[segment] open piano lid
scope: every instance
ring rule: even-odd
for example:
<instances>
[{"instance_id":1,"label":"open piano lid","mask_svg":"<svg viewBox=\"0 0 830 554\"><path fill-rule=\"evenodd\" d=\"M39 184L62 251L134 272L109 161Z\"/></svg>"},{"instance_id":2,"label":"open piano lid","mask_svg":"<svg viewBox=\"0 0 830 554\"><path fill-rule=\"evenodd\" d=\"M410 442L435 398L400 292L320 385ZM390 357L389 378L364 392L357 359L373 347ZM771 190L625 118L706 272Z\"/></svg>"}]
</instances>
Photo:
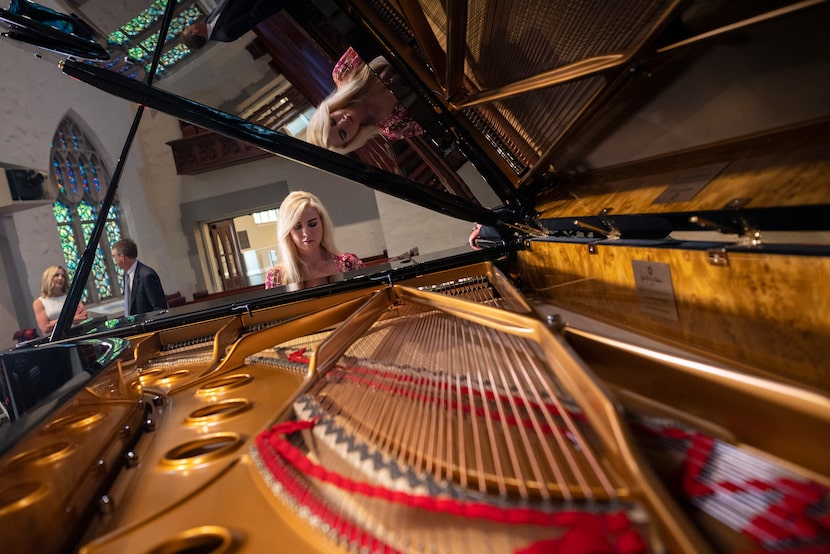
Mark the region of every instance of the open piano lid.
<instances>
[{"instance_id":1,"label":"open piano lid","mask_svg":"<svg viewBox=\"0 0 830 554\"><path fill-rule=\"evenodd\" d=\"M490 2L343 2L339 9L326 2L286 10L317 40L321 52L336 60L338 47L353 46L365 60L383 54L403 78L394 92L426 131L416 151L447 169L458 152L472 163L503 204L498 216L485 213L462 179L445 171L441 189L387 172L379 172L291 138L89 64L69 60L63 71L109 92L286 157L330 171L441 212L491 225L524 224L519 233L559 234L580 232L615 238L664 238L670 231L709 228L746 235L768 230L826 229L821 207L827 198L758 193L690 202L706 184L720 174L738 151L745 158L762 148L764 142L815 141L802 135L826 135L826 113L806 113L795 108L827 91L826 46L820 39L820 22L828 20L824 1L766 2L735 6L725 2L684 2L661 0L631 3L599 10L588 2L518 2L507 6ZM610 164L605 173L630 176L638 170L632 159L667 172L663 193L648 201L586 201L598 191L588 184L594 167ZM53 28L32 20L29 30L20 24L20 16L4 11L3 22L10 28L10 39L42 35L45 48L75 56L101 59L101 55L78 48L85 40L72 34L59 41ZM731 77L712 62L713 53L725 49L752 72L751 97L727 97L723 106L718 98ZM737 101L745 103L747 112L739 118L724 116L722 128L704 130L688 124L688 117L721 117L717 110L735 110ZM802 70L786 76L788 89L784 96L776 87L779 72L797 62ZM556 202L543 222L538 221L540 200ZM266 38L281 29L267 20L256 31ZM627 144L602 148L615 133ZM326 36L318 29L338 29L338 37ZM715 86L700 79L722 81ZM681 86L701 87L677 92Z\"/></svg>"}]
</instances>

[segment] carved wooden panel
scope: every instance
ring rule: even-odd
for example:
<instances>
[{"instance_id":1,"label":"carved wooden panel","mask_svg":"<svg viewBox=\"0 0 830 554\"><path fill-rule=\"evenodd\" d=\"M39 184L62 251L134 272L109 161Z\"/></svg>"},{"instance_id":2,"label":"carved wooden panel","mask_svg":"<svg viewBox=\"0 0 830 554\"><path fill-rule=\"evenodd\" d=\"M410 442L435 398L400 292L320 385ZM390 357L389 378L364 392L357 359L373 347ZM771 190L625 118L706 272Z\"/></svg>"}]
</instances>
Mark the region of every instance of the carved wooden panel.
<instances>
[{"instance_id":1,"label":"carved wooden panel","mask_svg":"<svg viewBox=\"0 0 830 554\"><path fill-rule=\"evenodd\" d=\"M272 155L256 147L213 133L202 133L171 141L166 143L171 147L178 175L194 175L221 168L260 159Z\"/></svg>"}]
</instances>

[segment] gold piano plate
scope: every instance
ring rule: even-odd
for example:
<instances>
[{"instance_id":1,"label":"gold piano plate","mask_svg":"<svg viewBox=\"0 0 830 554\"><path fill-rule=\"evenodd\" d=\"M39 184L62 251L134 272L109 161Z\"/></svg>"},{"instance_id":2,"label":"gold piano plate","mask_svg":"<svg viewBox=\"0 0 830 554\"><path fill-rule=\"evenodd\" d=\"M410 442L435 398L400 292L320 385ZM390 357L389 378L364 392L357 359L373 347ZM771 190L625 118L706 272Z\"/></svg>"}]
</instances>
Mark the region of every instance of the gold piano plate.
<instances>
[{"instance_id":1,"label":"gold piano plate","mask_svg":"<svg viewBox=\"0 0 830 554\"><path fill-rule=\"evenodd\" d=\"M46 465L51 464L71 454L75 447L71 442L59 441L44 445L38 448L17 454L9 458L5 463L5 467L12 469L29 465Z\"/></svg>"},{"instance_id":2,"label":"gold piano plate","mask_svg":"<svg viewBox=\"0 0 830 554\"><path fill-rule=\"evenodd\" d=\"M13 512L20 511L38 503L42 500L49 494L50 490L49 486L44 483L32 482L24 482L0 489L0 516L6 516Z\"/></svg>"},{"instance_id":3,"label":"gold piano plate","mask_svg":"<svg viewBox=\"0 0 830 554\"><path fill-rule=\"evenodd\" d=\"M104 412L86 410L74 413L61 417L50 422L44 427L47 432L64 433L68 431L85 431L92 428L105 418Z\"/></svg>"},{"instance_id":4,"label":"gold piano plate","mask_svg":"<svg viewBox=\"0 0 830 554\"><path fill-rule=\"evenodd\" d=\"M148 550L148 554L172 554L184 552L209 552L213 554L223 554L227 552L231 552L235 542L232 533L227 529L216 526L203 526L184 531Z\"/></svg>"},{"instance_id":5,"label":"gold piano plate","mask_svg":"<svg viewBox=\"0 0 830 554\"><path fill-rule=\"evenodd\" d=\"M252 408L252 404L246 399L227 399L196 410L192 412L187 416L186 423L192 425L204 425L230 418L244 411Z\"/></svg>"},{"instance_id":6,"label":"gold piano plate","mask_svg":"<svg viewBox=\"0 0 830 554\"><path fill-rule=\"evenodd\" d=\"M159 463L166 468L177 470L185 470L193 468L219 460L231 454L243 444L243 437L232 433L217 433L203 436L179 445L167 451Z\"/></svg>"},{"instance_id":7,"label":"gold piano plate","mask_svg":"<svg viewBox=\"0 0 830 554\"><path fill-rule=\"evenodd\" d=\"M242 387L252 382L253 378L250 374L237 374L230 375L210 381L201 386L197 392L198 395L207 396L214 396L226 393L240 387Z\"/></svg>"}]
</instances>

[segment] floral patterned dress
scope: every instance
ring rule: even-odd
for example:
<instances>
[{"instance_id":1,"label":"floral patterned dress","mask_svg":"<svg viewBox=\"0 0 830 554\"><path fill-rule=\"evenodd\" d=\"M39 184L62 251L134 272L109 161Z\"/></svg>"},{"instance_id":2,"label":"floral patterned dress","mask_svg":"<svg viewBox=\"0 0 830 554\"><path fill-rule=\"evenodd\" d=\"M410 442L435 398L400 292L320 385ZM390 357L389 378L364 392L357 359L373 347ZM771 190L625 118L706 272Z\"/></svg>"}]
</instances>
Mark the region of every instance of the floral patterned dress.
<instances>
[{"instance_id":1,"label":"floral patterned dress","mask_svg":"<svg viewBox=\"0 0 830 554\"><path fill-rule=\"evenodd\" d=\"M378 123L381 134L389 140L398 140L423 134L423 128L410 115L402 104L398 101L391 114ZM333 69L332 77L338 88L348 81L355 70L360 68L365 63L351 46L341 57Z\"/></svg>"},{"instance_id":2,"label":"floral patterned dress","mask_svg":"<svg viewBox=\"0 0 830 554\"><path fill-rule=\"evenodd\" d=\"M332 255L332 259L336 267L338 273L346 272L366 267L361 259L353 253L341 253L343 254ZM265 289L274 288L283 285L282 280L282 266L274 266L269 269L266 275Z\"/></svg>"}]
</instances>

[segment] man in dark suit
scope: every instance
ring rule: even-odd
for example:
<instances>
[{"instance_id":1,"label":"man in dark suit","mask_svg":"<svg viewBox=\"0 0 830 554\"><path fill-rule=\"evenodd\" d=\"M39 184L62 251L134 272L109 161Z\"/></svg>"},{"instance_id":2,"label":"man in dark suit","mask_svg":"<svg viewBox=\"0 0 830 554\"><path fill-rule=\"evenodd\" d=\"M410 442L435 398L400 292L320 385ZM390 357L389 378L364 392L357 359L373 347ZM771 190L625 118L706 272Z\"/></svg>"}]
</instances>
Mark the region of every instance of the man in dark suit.
<instances>
[{"instance_id":1,"label":"man in dark suit","mask_svg":"<svg viewBox=\"0 0 830 554\"><path fill-rule=\"evenodd\" d=\"M221 0L213 11L205 18L196 21L182 31L183 42L191 49L200 49L210 40L226 42L231 42L237 39L250 30L257 24L280 11L283 6L283 0Z\"/></svg>"},{"instance_id":2,"label":"man in dark suit","mask_svg":"<svg viewBox=\"0 0 830 554\"><path fill-rule=\"evenodd\" d=\"M139 314L168 308L165 294L158 275L155 270L137 261L137 245L133 240L126 238L115 243L112 247L112 254L116 263L124 272L124 282L123 287L125 299L125 316Z\"/></svg>"}]
</instances>

